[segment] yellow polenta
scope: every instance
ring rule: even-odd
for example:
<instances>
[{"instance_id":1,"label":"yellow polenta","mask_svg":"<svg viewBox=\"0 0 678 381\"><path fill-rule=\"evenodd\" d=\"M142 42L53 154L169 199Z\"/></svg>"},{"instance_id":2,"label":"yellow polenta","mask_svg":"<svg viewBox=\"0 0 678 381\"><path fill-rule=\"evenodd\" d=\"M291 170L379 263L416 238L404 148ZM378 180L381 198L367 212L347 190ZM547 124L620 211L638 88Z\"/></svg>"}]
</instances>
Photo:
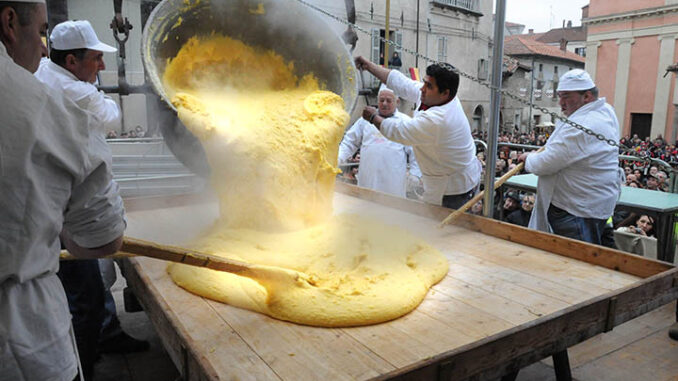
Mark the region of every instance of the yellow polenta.
<instances>
[{"instance_id":1,"label":"yellow polenta","mask_svg":"<svg viewBox=\"0 0 678 381\"><path fill-rule=\"evenodd\" d=\"M313 280L313 284L301 283L277 284L275 292L254 280L236 275L183 265L170 264L169 273L175 282L190 291L212 299L298 323L321 326L350 326L376 323L399 317L415 308L424 297L429 287L438 282L447 273L448 263L437 250L401 229L355 215L332 216L332 203L338 146L348 119L341 97L323 89L317 78L310 73L299 79L294 73L294 66L273 51L256 49L228 37L215 35L189 40L168 64L164 77L165 85L182 121L203 143L212 171L211 182L220 199L220 221L192 244L192 248L219 256L300 271Z\"/></svg>"}]
</instances>

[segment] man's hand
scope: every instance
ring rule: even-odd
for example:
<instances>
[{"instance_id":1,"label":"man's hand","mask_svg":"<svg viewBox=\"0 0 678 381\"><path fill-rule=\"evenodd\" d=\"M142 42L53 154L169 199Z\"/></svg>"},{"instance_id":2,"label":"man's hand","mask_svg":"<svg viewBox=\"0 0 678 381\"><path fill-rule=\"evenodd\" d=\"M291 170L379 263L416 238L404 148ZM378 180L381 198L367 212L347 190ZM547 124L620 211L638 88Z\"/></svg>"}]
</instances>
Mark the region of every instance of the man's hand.
<instances>
[{"instance_id":1,"label":"man's hand","mask_svg":"<svg viewBox=\"0 0 678 381\"><path fill-rule=\"evenodd\" d=\"M362 56L359 56L355 58L355 64L357 69L360 70L367 70L369 71L368 65L372 63L371 62Z\"/></svg>"},{"instance_id":2,"label":"man's hand","mask_svg":"<svg viewBox=\"0 0 678 381\"><path fill-rule=\"evenodd\" d=\"M518 158L518 161L521 162L525 162L527 158L532 152L524 152L526 153L522 153Z\"/></svg>"},{"instance_id":3,"label":"man's hand","mask_svg":"<svg viewBox=\"0 0 678 381\"><path fill-rule=\"evenodd\" d=\"M370 61L363 56L359 56L355 58L355 63L356 67L360 70L366 70L379 79L382 83L386 83L391 70L384 67L378 65Z\"/></svg>"},{"instance_id":4,"label":"man's hand","mask_svg":"<svg viewBox=\"0 0 678 381\"><path fill-rule=\"evenodd\" d=\"M362 117L369 122L372 123L377 115L378 110L374 107L368 106L366 106L363 111L362 113Z\"/></svg>"}]
</instances>

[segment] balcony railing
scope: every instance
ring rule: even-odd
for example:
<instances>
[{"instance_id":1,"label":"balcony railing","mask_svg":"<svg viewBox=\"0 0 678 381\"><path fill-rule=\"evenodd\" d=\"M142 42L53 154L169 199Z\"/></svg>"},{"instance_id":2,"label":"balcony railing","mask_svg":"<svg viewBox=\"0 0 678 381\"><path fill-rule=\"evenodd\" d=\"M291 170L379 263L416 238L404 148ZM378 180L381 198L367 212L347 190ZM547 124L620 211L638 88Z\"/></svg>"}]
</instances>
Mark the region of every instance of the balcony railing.
<instances>
[{"instance_id":1,"label":"balcony railing","mask_svg":"<svg viewBox=\"0 0 678 381\"><path fill-rule=\"evenodd\" d=\"M432 0L432 4L458 10L479 16L483 16L479 8L478 0Z\"/></svg>"}]
</instances>

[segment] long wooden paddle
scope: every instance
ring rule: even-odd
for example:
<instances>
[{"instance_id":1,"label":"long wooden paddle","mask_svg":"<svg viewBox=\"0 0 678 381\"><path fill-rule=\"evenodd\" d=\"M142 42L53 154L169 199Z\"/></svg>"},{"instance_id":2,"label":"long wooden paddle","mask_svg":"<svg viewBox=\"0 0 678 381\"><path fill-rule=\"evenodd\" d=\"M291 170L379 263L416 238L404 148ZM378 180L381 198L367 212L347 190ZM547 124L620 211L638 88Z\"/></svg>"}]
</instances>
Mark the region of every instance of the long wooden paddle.
<instances>
[{"instance_id":1,"label":"long wooden paddle","mask_svg":"<svg viewBox=\"0 0 678 381\"><path fill-rule=\"evenodd\" d=\"M121 250L117 253L106 258L115 258L141 256L206 268L219 271L227 272L253 279L263 284L267 284L283 282L304 282L314 286L313 281L305 274L292 270L279 267L254 264L216 256L180 247L165 245L160 245L156 243L132 238L125 237ZM62 260L79 259L63 250L60 256Z\"/></svg>"}]
</instances>

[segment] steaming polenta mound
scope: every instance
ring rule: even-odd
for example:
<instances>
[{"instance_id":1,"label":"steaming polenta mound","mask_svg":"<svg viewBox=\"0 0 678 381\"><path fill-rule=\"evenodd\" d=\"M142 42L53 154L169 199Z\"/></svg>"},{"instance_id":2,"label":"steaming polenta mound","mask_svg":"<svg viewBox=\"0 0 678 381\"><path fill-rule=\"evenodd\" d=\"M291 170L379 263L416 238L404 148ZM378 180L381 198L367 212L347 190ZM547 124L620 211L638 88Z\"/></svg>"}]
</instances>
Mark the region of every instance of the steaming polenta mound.
<instances>
[{"instance_id":1,"label":"steaming polenta mound","mask_svg":"<svg viewBox=\"0 0 678 381\"><path fill-rule=\"evenodd\" d=\"M209 298L297 323L321 326L351 326L377 323L396 318L416 308L432 285L447 273L448 263L438 251L403 230L355 215L331 217L338 147L348 120L341 97L325 90L312 73L299 79L294 73L294 65L272 51L259 50L227 37L211 36L203 39L191 38L168 65L163 79L181 120L203 143L212 171L212 184L220 199L221 218L213 228L191 246L195 249L223 257L299 271L309 276L313 283L263 284L241 276L178 264L171 264L168 271L175 282L190 291Z\"/></svg>"}]
</instances>

